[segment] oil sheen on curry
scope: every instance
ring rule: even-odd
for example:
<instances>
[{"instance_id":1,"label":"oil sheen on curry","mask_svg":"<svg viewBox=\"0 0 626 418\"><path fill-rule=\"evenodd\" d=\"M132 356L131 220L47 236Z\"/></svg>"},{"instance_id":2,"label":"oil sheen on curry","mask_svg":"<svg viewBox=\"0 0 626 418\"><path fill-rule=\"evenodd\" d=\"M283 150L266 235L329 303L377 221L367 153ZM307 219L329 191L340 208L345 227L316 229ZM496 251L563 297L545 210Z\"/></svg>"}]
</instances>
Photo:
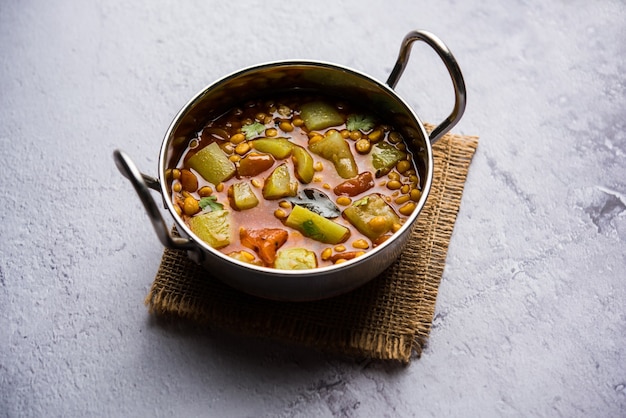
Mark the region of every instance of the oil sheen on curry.
<instances>
[{"instance_id":1,"label":"oil sheen on curry","mask_svg":"<svg viewBox=\"0 0 626 418\"><path fill-rule=\"evenodd\" d=\"M363 255L391 237L415 209L421 194L419 177L412 158L400 133L376 115L331 97L295 95L248 102L232 109L209 123L190 140L176 167L167 171L175 209L196 236L212 247L239 261L272 268L290 270L309 269L341 263Z\"/></svg>"}]
</instances>

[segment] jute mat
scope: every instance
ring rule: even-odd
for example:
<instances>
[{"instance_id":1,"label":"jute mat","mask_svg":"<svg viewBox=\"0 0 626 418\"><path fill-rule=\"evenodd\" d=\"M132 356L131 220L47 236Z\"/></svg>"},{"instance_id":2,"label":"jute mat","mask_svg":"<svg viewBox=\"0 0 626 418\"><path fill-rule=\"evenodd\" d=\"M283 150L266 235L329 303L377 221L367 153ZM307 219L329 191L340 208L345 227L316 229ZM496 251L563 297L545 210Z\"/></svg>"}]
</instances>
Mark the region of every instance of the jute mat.
<instances>
[{"instance_id":1,"label":"jute mat","mask_svg":"<svg viewBox=\"0 0 626 418\"><path fill-rule=\"evenodd\" d=\"M150 312L159 315L193 320L251 337L264 337L307 346L345 356L396 361L408 364L413 353L420 355L428 337L434 313L439 284L443 273L448 246L458 211L469 166L478 144L478 137L447 134L434 145L434 175L432 188L426 204L418 218L418 225L400 258L378 277L360 288L347 294L322 301L293 303L269 301L244 294L225 285L189 259L184 251L165 249L157 274L146 300Z\"/></svg>"}]
</instances>

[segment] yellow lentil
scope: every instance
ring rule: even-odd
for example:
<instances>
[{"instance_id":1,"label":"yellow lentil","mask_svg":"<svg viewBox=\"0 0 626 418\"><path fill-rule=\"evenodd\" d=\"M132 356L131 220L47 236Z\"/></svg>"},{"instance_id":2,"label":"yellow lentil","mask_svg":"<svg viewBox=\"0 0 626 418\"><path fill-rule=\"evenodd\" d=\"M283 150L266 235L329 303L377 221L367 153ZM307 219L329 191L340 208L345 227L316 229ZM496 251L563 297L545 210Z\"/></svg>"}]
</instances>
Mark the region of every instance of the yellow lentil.
<instances>
[{"instance_id":1,"label":"yellow lentil","mask_svg":"<svg viewBox=\"0 0 626 418\"><path fill-rule=\"evenodd\" d=\"M279 202L279 206L282 208L288 209L292 207L292 204L288 201L284 201L284 200Z\"/></svg>"},{"instance_id":2,"label":"yellow lentil","mask_svg":"<svg viewBox=\"0 0 626 418\"><path fill-rule=\"evenodd\" d=\"M332 255L332 249L330 248L325 248L321 253L321 259L325 261L329 259Z\"/></svg>"},{"instance_id":3,"label":"yellow lentil","mask_svg":"<svg viewBox=\"0 0 626 418\"><path fill-rule=\"evenodd\" d=\"M349 197L345 196L341 196L336 199L337 204L338 204L342 206L346 206L350 205L352 201Z\"/></svg>"},{"instance_id":4,"label":"yellow lentil","mask_svg":"<svg viewBox=\"0 0 626 418\"><path fill-rule=\"evenodd\" d=\"M402 160L398 162L396 166L397 171L401 173L405 173L410 168L411 164L408 160Z\"/></svg>"},{"instance_id":5,"label":"yellow lentil","mask_svg":"<svg viewBox=\"0 0 626 418\"><path fill-rule=\"evenodd\" d=\"M393 180L397 181L400 180L401 176L396 172L390 172L387 176L389 180Z\"/></svg>"},{"instance_id":6,"label":"yellow lentil","mask_svg":"<svg viewBox=\"0 0 626 418\"><path fill-rule=\"evenodd\" d=\"M200 208L197 200L191 196L187 197L186 197L183 203L183 213L186 215L191 216L199 212Z\"/></svg>"},{"instance_id":7,"label":"yellow lentil","mask_svg":"<svg viewBox=\"0 0 626 418\"><path fill-rule=\"evenodd\" d=\"M290 122L286 121L282 121L281 123L280 121L279 127L282 131L287 132L292 132L294 129L293 125Z\"/></svg>"},{"instance_id":8,"label":"yellow lentil","mask_svg":"<svg viewBox=\"0 0 626 418\"><path fill-rule=\"evenodd\" d=\"M338 245L334 247L335 252L342 252L346 251L346 247L343 245Z\"/></svg>"},{"instance_id":9,"label":"yellow lentil","mask_svg":"<svg viewBox=\"0 0 626 418\"><path fill-rule=\"evenodd\" d=\"M262 183L259 179L255 178L251 180L251 184L256 187L258 188L262 187L263 184Z\"/></svg>"},{"instance_id":10,"label":"yellow lentil","mask_svg":"<svg viewBox=\"0 0 626 418\"><path fill-rule=\"evenodd\" d=\"M276 137L278 134L278 132L276 128L269 128L265 130L265 135L268 137Z\"/></svg>"},{"instance_id":11,"label":"yellow lentil","mask_svg":"<svg viewBox=\"0 0 626 418\"><path fill-rule=\"evenodd\" d=\"M235 145L236 145L244 141L245 139L245 135L241 133L236 133L230 138L230 142Z\"/></svg>"},{"instance_id":12,"label":"yellow lentil","mask_svg":"<svg viewBox=\"0 0 626 418\"><path fill-rule=\"evenodd\" d=\"M402 186L402 184L397 180L392 180L388 182L387 183L387 188L391 190L397 190L401 188Z\"/></svg>"},{"instance_id":13,"label":"yellow lentil","mask_svg":"<svg viewBox=\"0 0 626 418\"><path fill-rule=\"evenodd\" d=\"M283 219L287 216L286 212L282 209L276 209L274 212L275 217L279 219Z\"/></svg>"},{"instance_id":14,"label":"yellow lentil","mask_svg":"<svg viewBox=\"0 0 626 418\"><path fill-rule=\"evenodd\" d=\"M410 196L406 194L402 195L395 199L395 203L397 204L401 204L405 203L410 200Z\"/></svg>"},{"instance_id":15,"label":"yellow lentil","mask_svg":"<svg viewBox=\"0 0 626 418\"><path fill-rule=\"evenodd\" d=\"M387 224L386 220L384 216L374 216L368 223L371 229L378 232L383 231Z\"/></svg>"},{"instance_id":16,"label":"yellow lentil","mask_svg":"<svg viewBox=\"0 0 626 418\"><path fill-rule=\"evenodd\" d=\"M412 189L410 192L410 196L411 200L415 201L419 201L419 200L421 196L421 191L420 191L417 189Z\"/></svg>"},{"instance_id":17,"label":"yellow lentil","mask_svg":"<svg viewBox=\"0 0 626 418\"><path fill-rule=\"evenodd\" d=\"M399 212L403 215L407 216L409 215L415 210L416 206L415 202L411 202L407 203L398 209Z\"/></svg>"},{"instance_id":18,"label":"yellow lentil","mask_svg":"<svg viewBox=\"0 0 626 418\"><path fill-rule=\"evenodd\" d=\"M402 141L402 137L400 133L396 131L394 131L390 133L388 137L389 142L396 144Z\"/></svg>"},{"instance_id":19,"label":"yellow lentil","mask_svg":"<svg viewBox=\"0 0 626 418\"><path fill-rule=\"evenodd\" d=\"M369 153L371 149L371 145L370 140L361 138L363 139L356 140L355 146L356 150L361 154L365 154Z\"/></svg>"},{"instance_id":20,"label":"yellow lentil","mask_svg":"<svg viewBox=\"0 0 626 418\"><path fill-rule=\"evenodd\" d=\"M247 153L251 149L250 145L246 142L245 142L238 144L235 149L235 152L240 155L243 155Z\"/></svg>"},{"instance_id":21,"label":"yellow lentil","mask_svg":"<svg viewBox=\"0 0 626 418\"><path fill-rule=\"evenodd\" d=\"M356 239L352 244L353 247L359 249L367 249L369 248L369 244L366 240L362 239Z\"/></svg>"},{"instance_id":22,"label":"yellow lentil","mask_svg":"<svg viewBox=\"0 0 626 418\"><path fill-rule=\"evenodd\" d=\"M382 138L382 134L381 130L377 129L368 134L368 136L369 140L373 142L377 142Z\"/></svg>"},{"instance_id":23,"label":"yellow lentil","mask_svg":"<svg viewBox=\"0 0 626 418\"><path fill-rule=\"evenodd\" d=\"M182 185L179 183L175 183L172 187L173 191L178 193L179 192L182 190Z\"/></svg>"},{"instance_id":24,"label":"yellow lentil","mask_svg":"<svg viewBox=\"0 0 626 418\"><path fill-rule=\"evenodd\" d=\"M309 140L309 145L315 144L317 142L321 141L323 138L324 137L318 134L314 134Z\"/></svg>"},{"instance_id":25,"label":"yellow lentil","mask_svg":"<svg viewBox=\"0 0 626 418\"><path fill-rule=\"evenodd\" d=\"M208 186L204 186L198 190L198 195L201 197L205 197L210 196L213 192L212 188Z\"/></svg>"}]
</instances>

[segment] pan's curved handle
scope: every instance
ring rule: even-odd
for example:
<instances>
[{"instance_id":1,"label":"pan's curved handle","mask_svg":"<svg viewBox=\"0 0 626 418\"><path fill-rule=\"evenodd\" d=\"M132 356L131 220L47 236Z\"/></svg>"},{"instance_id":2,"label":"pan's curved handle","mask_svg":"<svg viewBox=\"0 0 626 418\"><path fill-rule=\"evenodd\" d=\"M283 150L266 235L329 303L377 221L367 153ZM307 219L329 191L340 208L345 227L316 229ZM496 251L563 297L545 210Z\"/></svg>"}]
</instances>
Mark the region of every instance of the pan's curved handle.
<instances>
[{"instance_id":1,"label":"pan's curved handle","mask_svg":"<svg viewBox=\"0 0 626 418\"><path fill-rule=\"evenodd\" d=\"M413 42L418 41L423 41L435 50L444 63L451 77L455 92L455 104L452 113L433 130L430 135L430 140L433 144L458 123L464 113L466 104L466 92L464 80L460 69L453 55L444 43L437 37L431 33L426 31L412 31L404 37L396 63L391 73L388 78L387 83L391 88L395 87L407 64Z\"/></svg>"},{"instance_id":2,"label":"pan's curved handle","mask_svg":"<svg viewBox=\"0 0 626 418\"><path fill-rule=\"evenodd\" d=\"M171 236L167 228L165 222L154 200L150 194L149 187L160 192L159 181L154 178L141 173L127 154L119 150L115 150L113 156L118 169L132 184L135 190L139 196L150 219L157 235L163 245L171 249L190 250L197 249L191 240L184 238Z\"/></svg>"}]
</instances>

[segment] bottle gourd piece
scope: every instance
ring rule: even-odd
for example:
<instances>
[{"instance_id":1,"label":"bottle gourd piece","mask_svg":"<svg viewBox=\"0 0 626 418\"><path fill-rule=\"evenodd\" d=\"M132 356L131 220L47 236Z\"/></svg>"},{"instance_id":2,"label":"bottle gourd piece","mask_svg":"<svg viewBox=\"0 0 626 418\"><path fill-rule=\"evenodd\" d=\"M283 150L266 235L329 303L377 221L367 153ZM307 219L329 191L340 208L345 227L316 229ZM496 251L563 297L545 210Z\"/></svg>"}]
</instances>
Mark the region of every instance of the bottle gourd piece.
<instances>
[{"instance_id":1,"label":"bottle gourd piece","mask_svg":"<svg viewBox=\"0 0 626 418\"><path fill-rule=\"evenodd\" d=\"M213 184L216 185L232 177L235 173L236 169L234 164L222 150L216 142L213 142L196 153L187 160L187 165L199 173L204 179Z\"/></svg>"},{"instance_id":2,"label":"bottle gourd piece","mask_svg":"<svg viewBox=\"0 0 626 418\"><path fill-rule=\"evenodd\" d=\"M312 102L306 103L301 106L301 112L300 116L304 122L306 127L309 131L324 129L329 127L343 124L345 122L343 118L339 113L336 108L324 101L316 101Z\"/></svg>"},{"instance_id":3,"label":"bottle gourd piece","mask_svg":"<svg viewBox=\"0 0 626 418\"><path fill-rule=\"evenodd\" d=\"M400 220L398 216L379 194L374 193L364 197L354 202L344 210L343 215L357 230L373 241L392 230L394 224L399 224Z\"/></svg>"},{"instance_id":4,"label":"bottle gourd piece","mask_svg":"<svg viewBox=\"0 0 626 418\"><path fill-rule=\"evenodd\" d=\"M279 250L274 263L274 268L285 270L292 270L313 269L317 267L317 259L314 252L303 248L290 248L283 250Z\"/></svg>"},{"instance_id":5,"label":"bottle gourd piece","mask_svg":"<svg viewBox=\"0 0 626 418\"><path fill-rule=\"evenodd\" d=\"M188 219L188 224L191 230L203 241L207 243L213 248L218 249L225 247L231 243L231 219L228 211L224 210L215 210L217 211L203 212Z\"/></svg>"},{"instance_id":6,"label":"bottle gourd piece","mask_svg":"<svg viewBox=\"0 0 626 418\"><path fill-rule=\"evenodd\" d=\"M285 222L286 226L296 229L306 236L320 242L331 244L338 244L346 241L350 235L350 230L344 226L337 223L307 209L297 205L295 205Z\"/></svg>"},{"instance_id":7,"label":"bottle gourd piece","mask_svg":"<svg viewBox=\"0 0 626 418\"><path fill-rule=\"evenodd\" d=\"M332 162L338 174L343 178L348 179L357 176L358 172L358 168L354 159L350 146L338 131L332 131L321 140L310 145L309 148L312 152Z\"/></svg>"},{"instance_id":8,"label":"bottle gourd piece","mask_svg":"<svg viewBox=\"0 0 626 418\"><path fill-rule=\"evenodd\" d=\"M231 206L235 209L240 211L250 209L255 207L260 203L252 188L248 182L240 182L234 184L230 186L228 193Z\"/></svg>"},{"instance_id":9,"label":"bottle gourd piece","mask_svg":"<svg viewBox=\"0 0 626 418\"><path fill-rule=\"evenodd\" d=\"M262 191L263 197L268 200L274 200L290 196L294 196L297 194L298 182L291 182L291 176L288 168L286 164L282 164L277 167L274 170L266 179Z\"/></svg>"}]
</instances>

